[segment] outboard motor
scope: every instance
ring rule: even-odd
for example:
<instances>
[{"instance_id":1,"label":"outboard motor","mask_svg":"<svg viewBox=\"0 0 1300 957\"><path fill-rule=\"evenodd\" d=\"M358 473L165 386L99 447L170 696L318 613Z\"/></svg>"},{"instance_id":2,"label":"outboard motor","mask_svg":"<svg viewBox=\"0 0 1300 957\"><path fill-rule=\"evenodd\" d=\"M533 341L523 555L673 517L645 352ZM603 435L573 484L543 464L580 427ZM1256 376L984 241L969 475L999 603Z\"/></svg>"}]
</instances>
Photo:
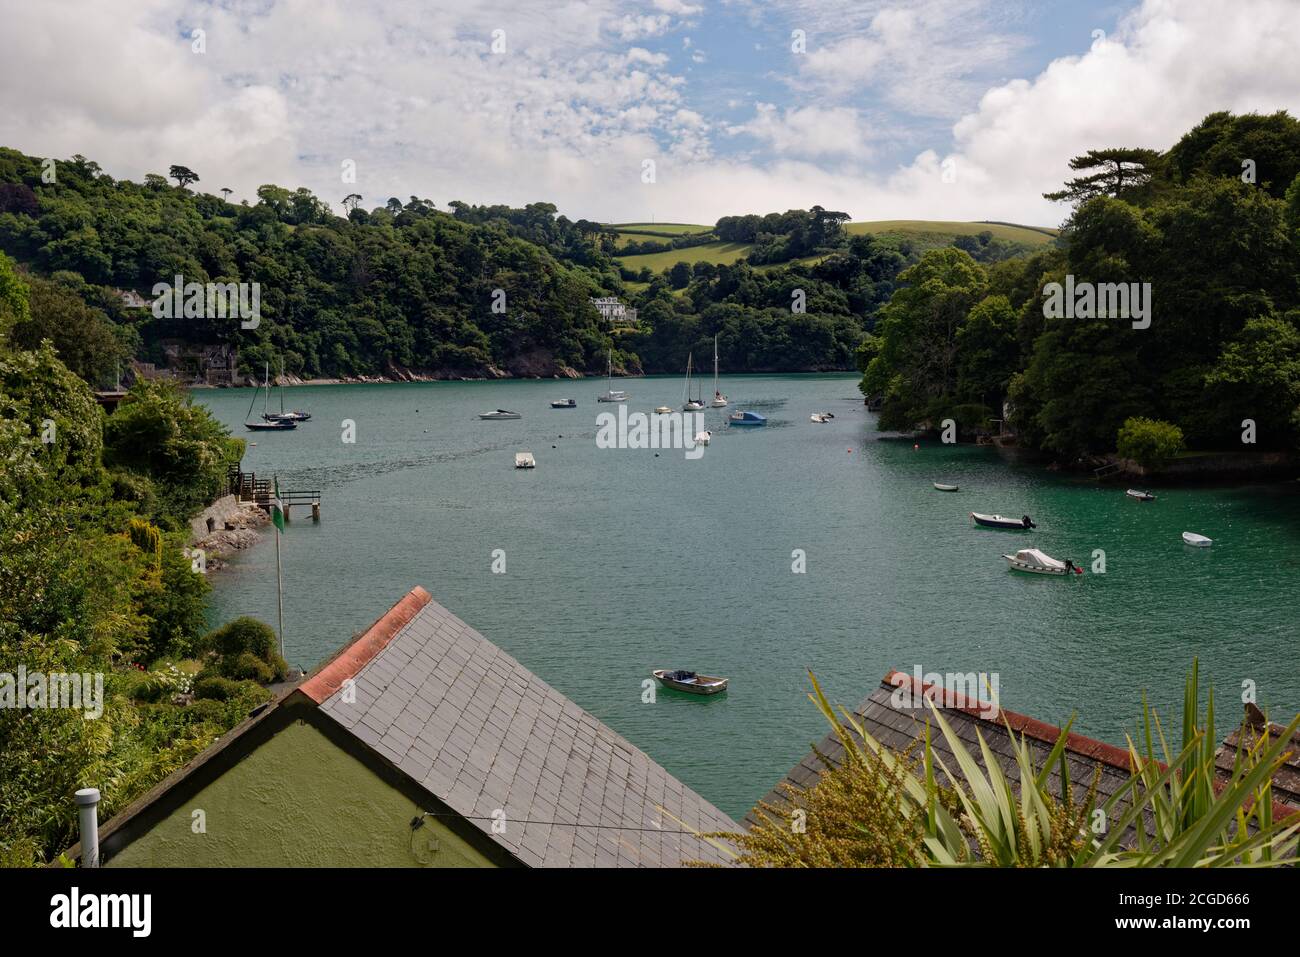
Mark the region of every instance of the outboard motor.
<instances>
[{"instance_id":1,"label":"outboard motor","mask_svg":"<svg viewBox=\"0 0 1300 957\"><path fill-rule=\"evenodd\" d=\"M1022 516L1022 520L1024 528L1029 529L1037 528L1036 527L1035 523L1033 523L1028 515Z\"/></svg>"}]
</instances>

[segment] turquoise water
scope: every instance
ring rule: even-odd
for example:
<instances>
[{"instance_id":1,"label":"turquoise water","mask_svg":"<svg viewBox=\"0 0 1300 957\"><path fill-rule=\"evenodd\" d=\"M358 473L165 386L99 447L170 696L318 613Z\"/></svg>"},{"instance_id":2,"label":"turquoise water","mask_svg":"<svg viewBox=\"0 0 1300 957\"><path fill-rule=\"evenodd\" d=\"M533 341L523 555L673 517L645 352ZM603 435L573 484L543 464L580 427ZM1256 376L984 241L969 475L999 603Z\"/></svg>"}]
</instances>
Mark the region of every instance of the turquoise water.
<instances>
[{"instance_id":1,"label":"turquoise water","mask_svg":"<svg viewBox=\"0 0 1300 957\"><path fill-rule=\"evenodd\" d=\"M851 376L748 376L723 381L733 405L769 416L765 429L727 429L722 409L704 413L715 438L698 462L680 452L601 449L595 443L600 381L520 381L300 387L287 390L286 403L315 415L293 433L255 435L242 429L249 390L196 393L232 430L253 442L243 468L280 478L281 487L323 490L322 522L297 510L283 542L287 651L291 663L315 666L417 584L558 689L630 739L702 795L737 818L775 783L827 729L808 698L810 668L836 703L858 704L890 669L997 673L1003 706L1057 724L1077 712L1076 730L1117 743L1136 726L1142 690L1173 720L1193 654L1218 691L1221 731L1237 718L1242 681L1255 682L1260 703L1275 715L1300 710L1296 576L1300 573L1300 495L1296 486L1158 489L1155 504L1128 500L1121 490L1008 462L989 449L879 440ZM275 622L275 557L269 537L214 578L214 621L247 613ZM1031 545L1090 568L1094 549L1105 549L1108 573L1069 580L1012 574L999 555ZM642 682L654 667L682 667L732 678L728 694L703 700L660 691L655 704L642 704ZM682 404L680 379L626 379L631 411ZM1040 529L1026 534L974 528L971 510L1033 516ZM482 422L476 413L500 407L522 411L520 421ZM1183 546L1184 529L1213 537L1210 550ZM534 451L537 470L516 471L513 453ZM356 444L341 442L343 419L356 421ZM806 574L791 572L794 549L806 552ZM579 408L551 411L548 401L571 396ZM931 480L960 483L960 493L937 493ZM495 549L505 550L506 572L491 573ZM820 409L836 413L830 425L808 421Z\"/></svg>"}]
</instances>

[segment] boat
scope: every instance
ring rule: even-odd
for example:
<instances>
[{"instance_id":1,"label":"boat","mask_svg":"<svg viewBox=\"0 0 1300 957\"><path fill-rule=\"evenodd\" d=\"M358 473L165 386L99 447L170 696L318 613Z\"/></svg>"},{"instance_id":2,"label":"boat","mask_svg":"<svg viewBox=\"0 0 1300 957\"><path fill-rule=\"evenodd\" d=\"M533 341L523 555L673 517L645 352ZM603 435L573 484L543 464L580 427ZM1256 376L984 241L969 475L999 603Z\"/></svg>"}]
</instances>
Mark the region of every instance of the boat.
<instances>
[{"instance_id":1,"label":"boat","mask_svg":"<svg viewBox=\"0 0 1300 957\"><path fill-rule=\"evenodd\" d=\"M719 367L718 363L717 334L714 337L714 383L715 389L714 396L710 404L715 408L720 408L728 405L728 399L726 395L721 394L718 388L718 371Z\"/></svg>"},{"instance_id":2,"label":"boat","mask_svg":"<svg viewBox=\"0 0 1300 957\"><path fill-rule=\"evenodd\" d=\"M955 492L959 491L959 486L940 483L936 482L932 482L933 487L937 490L945 492Z\"/></svg>"},{"instance_id":3,"label":"boat","mask_svg":"<svg viewBox=\"0 0 1300 957\"><path fill-rule=\"evenodd\" d=\"M674 411L669 407L665 406L655 407L654 412L656 414L670 414Z\"/></svg>"},{"instance_id":4,"label":"boat","mask_svg":"<svg viewBox=\"0 0 1300 957\"><path fill-rule=\"evenodd\" d=\"M725 691L729 683L729 678L701 675L692 671L678 670L656 669L651 674L666 687L681 691L702 695L710 695Z\"/></svg>"},{"instance_id":5,"label":"boat","mask_svg":"<svg viewBox=\"0 0 1300 957\"><path fill-rule=\"evenodd\" d=\"M1197 547L1208 547L1212 545L1212 539L1200 534L1184 531L1182 534L1182 539L1187 545Z\"/></svg>"},{"instance_id":6,"label":"boat","mask_svg":"<svg viewBox=\"0 0 1300 957\"><path fill-rule=\"evenodd\" d=\"M1125 494L1129 497L1142 501L1154 501L1155 497L1152 493L1144 491L1132 489L1128 489Z\"/></svg>"},{"instance_id":7,"label":"boat","mask_svg":"<svg viewBox=\"0 0 1300 957\"><path fill-rule=\"evenodd\" d=\"M1009 518L996 514L987 514L971 512L970 516L977 525L993 528L1022 530L1031 529L1038 527L1031 520L1029 516L1025 515L1020 519Z\"/></svg>"},{"instance_id":8,"label":"boat","mask_svg":"<svg viewBox=\"0 0 1300 957\"><path fill-rule=\"evenodd\" d=\"M280 385L280 402L281 408L279 412L263 412L262 419L268 422L299 422L311 420L311 413L300 410L285 411L284 406L284 387ZM281 359L281 379L284 374L283 361ZM268 398L269 396L269 385L268 387Z\"/></svg>"},{"instance_id":9,"label":"boat","mask_svg":"<svg viewBox=\"0 0 1300 957\"><path fill-rule=\"evenodd\" d=\"M693 398L690 393L692 367L693 363L693 355L688 352L688 361L685 384L686 401L683 407L683 411L691 412L703 410L706 407L701 397L697 398Z\"/></svg>"},{"instance_id":10,"label":"boat","mask_svg":"<svg viewBox=\"0 0 1300 957\"><path fill-rule=\"evenodd\" d=\"M502 409L498 409L490 412L479 413L479 418L483 420L516 420L521 418L521 414L516 412Z\"/></svg>"},{"instance_id":11,"label":"boat","mask_svg":"<svg viewBox=\"0 0 1300 957\"><path fill-rule=\"evenodd\" d=\"M708 430L699 432L695 435L694 440L695 444L698 445L709 446L711 442L712 432Z\"/></svg>"},{"instance_id":12,"label":"boat","mask_svg":"<svg viewBox=\"0 0 1300 957\"><path fill-rule=\"evenodd\" d=\"M613 378L612 371L612 348L609 352L607 367L607 391L597 397L597 402L625 402L630 398L629 393L622 390L613 390L612 385Z\"/></svg>"},{"instance_id":13,"label":"boat","mask_svg":"<svg viewBox=\"0 0 1300 957\"><path fill-rule=\"evenodd\" d=\"M820 413L815 413L810 416L810 421L823 424L828 422L834 419L834 414L827 412L818 412Z\"/></svg>"},{"instance_id":14,"label":"boat","mask_svg":"<svg viewBox=\"0 0 1300 957\"><path fill-rule=\"evenodd\" d=\"M1063 576L1073 573L1082 575L1083 571L1068 560L1060 561L1035 548L1020 549L1013 555L1002 555L1012 570L1030 573Z\"/></svg>"},{"instance_id":15,"label":"boat","mask_svg":"<svg viewBox=\"0 0 1300 957\"><path fill-rule=\"evenodd\" d=\"M533 453L529 452L517 452L515 455L515 468L520 469L531 469L537 467Z\"/></svg>"},{"instance_id":16,"label":"boat","mask_svg":"<svg viewBox=\"0 0 1300 957\"><path fill-rule=\"evenodd\" d=\"M551 408L555 409L576 408L576 400L572 398L562 400L555 400L550 403Z\"/></svg>"},{"instance_id":17,"label":"boat","mask_svg":"<svg viewBox=\"0 0 1300 957\"><path fill-rule=\"evenodd\" d=\"M729 424L735 426L762 426L766 424L766 418L760 414L755 412L737 410L728 417Z\"/></svg>"},{"instance_id":18,"label":"boat","mask_svg":"<svg viewBox=\"0 0 1300 957\"><path fill-rule=\"evenodd\" d=\"M248 411L246 415L245 428L251 431L283 431L296 429L298 421L291 419L279 419L271 418L267 408L269 400L269 361L264 366L264 383L255 392ZM264 410L261 422L254 422L249 420L259 391L264 394Z\"/></svg>"}]
</instances>

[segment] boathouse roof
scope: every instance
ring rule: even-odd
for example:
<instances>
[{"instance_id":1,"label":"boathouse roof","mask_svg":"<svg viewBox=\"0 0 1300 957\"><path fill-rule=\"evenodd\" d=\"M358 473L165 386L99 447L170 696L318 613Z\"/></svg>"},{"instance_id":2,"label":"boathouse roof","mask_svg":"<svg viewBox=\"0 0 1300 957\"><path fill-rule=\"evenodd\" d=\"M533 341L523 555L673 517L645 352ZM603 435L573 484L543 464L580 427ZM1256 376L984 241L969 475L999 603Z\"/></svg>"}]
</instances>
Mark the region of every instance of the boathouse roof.
<instances>
[{"instance_id":1,"label":"boathouse roof","mask_svg":"<svg viewBox=\"0 0 1300 957\"><path fill-rule=\"evenodd\" d=\"M1018 787L1019 774L1012 733L1028 742L1036 768L1042 768L1062 729L1036 719L1001 708L994 713L987 702L971 700L958 693L917 681L914 676L893 670L853 712L855 718L874 739L896 752L911 751L919 761L927 722L931 721L931 744L936 754L950 767L956 766L945 736L933 724L933 717L922 696L930 695L943 716L981 767L985 766L976 737L981 735L1009 780ZM1129 757L1126 750L1080 734L1069 734L1064 752L1076 801L1083 797L1097 774L1097 802L1100 806L1129 780ZM742 820L747 830L757 823L764 804L779 815L791 808L790 791L796 794L815 785L826 768L819 754L836 767L844 760L845 748L838 735L832 730ZM1300 807L1300 739L1295 750L1274 777L1275 816ZM1217 753L1216 766L1223 781L1230 777L1241 730L1232 732ZM1058 795L1062 792L1059 764L1049 774L1050 788ZM1117 802L1110 815L1114 821L1127 812L1127 801ZM1247 720L1247 746L1257 739L1259 728L1252 732ZM1285 729L1271 725L1274 737ZM851 737L860 742L857 733L849 729Z\"/></svg>"},{"instance_id":2,"label":"boathouse roof","mask_svg":"<svg viewBox=\"0 0 1300 957\"><path fill-rule=\"evenodd\" d=\"M101 848L107 860L281 729L301 719L318 726L345 749L503 864L567 867L676 867L688 862L732 865L736 857L726 843L702 836L710 832L737 832L740 826L669 773L646 754L541 679L416 586L363 633L302 682L280 688L275 699L100 828ZM77 861L81 848L75 845L66 856Z\"/></svg>"}]
</instances>

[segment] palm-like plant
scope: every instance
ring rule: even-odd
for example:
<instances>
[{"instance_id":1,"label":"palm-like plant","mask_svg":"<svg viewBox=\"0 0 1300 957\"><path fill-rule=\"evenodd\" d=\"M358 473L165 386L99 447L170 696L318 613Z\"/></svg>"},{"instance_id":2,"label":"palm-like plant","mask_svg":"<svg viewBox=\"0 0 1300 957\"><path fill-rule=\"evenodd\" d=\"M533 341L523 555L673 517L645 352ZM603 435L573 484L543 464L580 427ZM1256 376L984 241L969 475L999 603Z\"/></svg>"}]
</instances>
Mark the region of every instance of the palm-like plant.
<instances>
[{"instance_id":1,"label":"palm-like plant","mask_svg":"<svg viewBox=\"0 0 1300 957\"><path fill-rule=\"evenodd\" d=\"M1157 715L1144 700L1144 751L1128 739L1131 777L1099 807L1096 803L1096 777L1081 802L1074 803L1065 753L1069 724L1062 730L1045 762L1036 768L1029 742L1008 727L1016 758L1018 786L1013 786L978 731L981 762L975 759L931 700L925 699L952 755L952 768L932 747L929 724L925 730L921 778L902 772L903 759L874 739L855 715L841 708L843 721L857 736L843 738L862 753L864 767L878 766L896 782L893 792L903 818L918 821L928 865L1127 867L1269 865L1295 863L1300 831L1300 812L1275 821L1270 778L1288 756L1287 749L1300 723L1300 715L1272 741L1266 730L1254 744L1240 749L1228 780L1215 778L1212 693L1204 723L1199 720L1198 666L1195 661L1185 689L1181 750L1171 755ZM813 700L835 728L842 724L813 677ZM1048 784L1052 768L1060 767L1060 797Z\"/></svg>"}]
</instances>

